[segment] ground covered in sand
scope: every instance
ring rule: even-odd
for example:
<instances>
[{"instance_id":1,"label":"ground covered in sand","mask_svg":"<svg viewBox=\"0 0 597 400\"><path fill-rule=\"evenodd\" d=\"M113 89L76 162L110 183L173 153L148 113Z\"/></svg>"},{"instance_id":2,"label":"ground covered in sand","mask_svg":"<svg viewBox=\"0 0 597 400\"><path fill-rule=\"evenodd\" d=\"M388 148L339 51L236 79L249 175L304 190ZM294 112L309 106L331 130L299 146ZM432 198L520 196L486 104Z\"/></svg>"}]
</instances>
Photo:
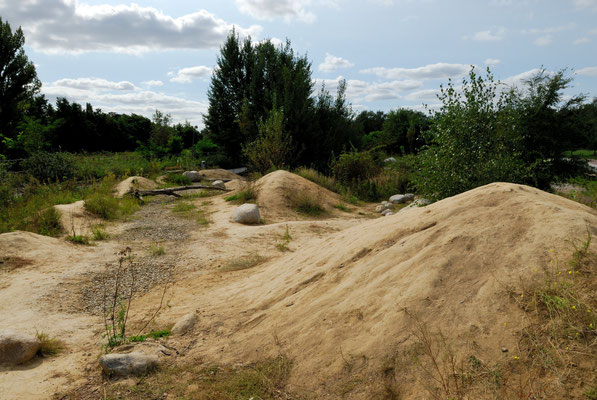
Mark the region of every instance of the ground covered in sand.
<instances>
[{"instance_id":1,"label":"ground covered in sand","mask_svg":"<svg viewBox=\"0 0 597 400\"><path fill-rule=\"evenodd\" d=\"M373 205L347 206L348 213L335 207L343 202L339 196L288 172L277 171L254 183L265 224L246 226L231 222L235 206L223 199L234 192L205 196L205 192L189 192L181 199L155 195L129 220L105 224L110 239L85 246L24 232L0 234L0 253L6 262L0 265L0 312L3 326L31 333L42 331L65 342L65 350L55 357L41 358L14 369L0 369L0 398L101 398L117 384L122 397L143 398L130 388L164 381L173 370L184 387L163 388L166 398L203 398L189 366L240 366L283 355L293 364L279 398L448 398L447 392L466 398L512 398L511 393L485 383L485 375L469 385L467 397L442 380L466 381L443 363L453 355L455 362L501 368L516 377L520 393L543 394L543 398L580 398L597 383L592 348L571 343L556 350L565 367L536 369L530 364L519 367L530 358L525 335L536 318L525 311L525 295L534 282L542 283L546 273L576 273L594 283L596 271L568 266L576 246L597 228L597 212L583 205L525 186L497 182L422 208L409 208L389 217L378 217ZM184 315L196 311L200 319L190 332L142 344L160 346L163 368L145 380L111 381L101 373L97 360L104 351L103 286L112 284L106 271L118 261L117 252L129 246L139 273L137 295L130 308L130 331L135 332L163 301L164 306L146 330L169 328ZM322 204L326 212L316 217L302 215L294 209L291 197L308 192ZM233 185L239 191L245 186L240 180Z\"/></svg>"}]
</instances>

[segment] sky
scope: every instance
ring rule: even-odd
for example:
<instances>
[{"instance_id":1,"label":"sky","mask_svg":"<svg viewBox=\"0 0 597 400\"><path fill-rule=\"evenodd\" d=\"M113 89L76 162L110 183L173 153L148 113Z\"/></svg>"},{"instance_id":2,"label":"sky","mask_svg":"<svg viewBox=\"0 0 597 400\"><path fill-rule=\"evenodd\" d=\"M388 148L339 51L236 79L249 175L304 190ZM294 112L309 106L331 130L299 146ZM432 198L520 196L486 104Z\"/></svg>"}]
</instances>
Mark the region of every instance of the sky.
<instances>
[{"instance_id":1,"label":"sky","mask_svg":"<svg viewBox=\"0 0 597 400\"><path fill-rule=\"evenodd\" d=\"M312 77L318 89L323 83L333 94L339 80L347 79L347 97L356 113L364 110L387 111L403 107L421 110L438 108L437 96L440 86L452 79L457 85L473 66L484 71L489 66L495 78L509 85L518 84L542 69L552 72L566 68L574 82L565 95L585 94L590 98L597 97L597 0L195 0L155 0L131 2L120 0L0 0L0 17L15 29L21 25L26 37L25 52L35 65L42 84L42 92L53 103L58 96L83 104L89 103L105 112L136 113L150 117L157 109L172 116L175 123L188 121L202 129L202 115L208 110L207 90L220 48L233 26L242 37L250 36L254 41L269 39L278 44L288 39L296 53L307 56L312 63Z\"/></svg>"}]
</instances>

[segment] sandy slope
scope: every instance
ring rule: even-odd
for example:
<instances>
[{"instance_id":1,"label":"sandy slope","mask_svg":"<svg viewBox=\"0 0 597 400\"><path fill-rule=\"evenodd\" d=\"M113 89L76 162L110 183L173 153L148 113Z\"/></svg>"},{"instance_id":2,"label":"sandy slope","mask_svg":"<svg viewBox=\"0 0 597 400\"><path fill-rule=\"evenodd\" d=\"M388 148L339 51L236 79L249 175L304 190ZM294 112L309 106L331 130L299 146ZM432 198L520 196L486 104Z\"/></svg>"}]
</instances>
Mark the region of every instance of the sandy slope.
<instances>
[{"instance_id":1,"label":"sandy slope","mask_svg":"<svg viewBox=\"0 0 597 400\"><path fill-rule=\"evenodd\" d=\"M521 311L506 297L506 287L520 287L521 281L533 279L554 256L565 261L573 249L568 240L584 237L588 228L595 233L597 212L579 204L526 186L494 183L422 208L413 208L389 217L368 220L344 213L328 220L284 222L257 226L242 226L229 221L235 206L225 202L222 195L193 201L206 208L213 222L206 228L191 229L184 237L164 243L177 277L169 298L169 306L157 319L156 326L169 325L189 311L200 310L200 321L192 333L184 338L169 338L170 345L184 347L188 353L177 362L200 358L208 362L246 362L283 351L295 360L290 388L339 397L337 386L349 378L360 374L366 377L351 395L366 400L382 386L379 377L380 366L390 355L412 343L412 322L405 311L446 332L458 350L468 349L473 341L479 358L497 360L504 356L500 348L516 349L516 334L526 324ZM61 241L25 233L0 234L0 253L9 253L32 260L31 264L0 276L9 286L0 285L0 313L3 323L29 332L39 327L64 336L72 352L22 371L0 372L0 397L13 398L43 398L65 382L76 386L78 379L99 373L88 353L96 357L102 340L97 317L75 312L65 313L43 295L52 294L74 275L95 270L124 243L115 239L95 247L76 247ZM270 219L289 217L283 197L276 197L285 183L291 182L294 188L313 190L311 186L280 171L262 178L259 203L270 212ZM218 267L256 252L269 260L253 268L229 273ZM133 321L155 306L162 294L159 287L135 301ZM167 226L168 203L150 214L155 228ZM288 224L292 237L288 252L281 252L274 246ZM421 393L415 382L404 382L404 398L419 398ZM129 244L140 254L149 242L140 239ZM336 198L316 187L324 200L333 205ZM130 221L123 225L124 232L143 221ZM69 374L68 378L51 376L58 370ZM38 386L23 388L24 382L36 382ZM347 373L347 365L355 367Z\"/></svg>"}]
</instances>

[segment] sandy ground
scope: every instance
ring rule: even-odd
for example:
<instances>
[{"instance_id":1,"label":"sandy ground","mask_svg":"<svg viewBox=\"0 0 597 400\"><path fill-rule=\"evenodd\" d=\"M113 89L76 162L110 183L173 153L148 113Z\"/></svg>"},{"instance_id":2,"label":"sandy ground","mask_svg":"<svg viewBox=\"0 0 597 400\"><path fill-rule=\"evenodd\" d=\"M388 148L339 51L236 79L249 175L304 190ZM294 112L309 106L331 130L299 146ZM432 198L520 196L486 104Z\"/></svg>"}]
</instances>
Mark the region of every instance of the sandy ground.
<instances>
[{"instance_id":1,"label":"sandy ground","mask_svg":"<svg viewBox=\"0 0 597 400\"><path fill-rule=\"evenodd\" d=\"M283 350L295 361L290 386L326 397L346 376L346 364L354 364L367 378L351 396L367 400L381 384L370 376L391 353L412 342L412 315L442 329L457 346L469 346L474 342L479 355L488 359L504 358L503 348L516 349L515 335L525 326L524 314L505 295L507 287L520 287L522 280L534 279L554 257L564 260L571 254L570 240L581 238L597 226L597 214L590 208L526 186L496 183L420 208L412 208L389 217L375 218L371 205L353 209L353 213L331 212L323 219L298 219L283 200L288 186L318 192L321 199L331 195L294 176L279 173L261 182L259 203L270 214L266 225L246 226L230 222L235 206L223 200L228 194L189 200L213 222L204 227L188 214L180 215L171 210L177 203L166 197L156 197L128 221L106 225L111 238L92 246L78 246L59 240L22 232L0 235L0 254L25 260L16 269L0 271L0 315L4 326L32 333L38 330L63 339L68 349L58 357L41 359L14 370L0 370L0 399L45 398L76 386L91 385L87 393L97 390L89 377L100 375L96 359L103 352L102 321L97 302L97 283L106 263L115 263L117 251L128 245L144 271L142 292L131 308L131 327L138 326L143 317L152 313L163 294L164 281L172 281L166 292L167 305L152 324L157 328L170 326L188 312L197 311L201 317L193 331L185 336L168 338L169 345L179 350L179 361L198 359L226 363L248 362ZM256 256L262 257L259 265L240 271L226 271L227 264ZM292 237L284 252L281 238L287 228ZM154 256L150 246L163 246L166 255ZM406 388L403 398L418 398L416 390ZM333 196L327 202L332 205L339 199Z\"/></svg>"}]
</instances>

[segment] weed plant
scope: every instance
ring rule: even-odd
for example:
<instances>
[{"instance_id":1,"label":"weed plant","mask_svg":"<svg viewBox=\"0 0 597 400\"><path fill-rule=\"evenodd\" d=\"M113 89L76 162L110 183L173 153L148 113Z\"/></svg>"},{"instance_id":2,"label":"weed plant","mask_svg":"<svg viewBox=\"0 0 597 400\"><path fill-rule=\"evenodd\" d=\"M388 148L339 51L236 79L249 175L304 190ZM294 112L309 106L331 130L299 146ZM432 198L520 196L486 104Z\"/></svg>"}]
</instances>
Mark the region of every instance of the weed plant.
<instances>
[{"instance_id":1,"label":"weed plant","mask_svg":"<svg viewBox=\"0 0 597 400\"><path fill-rule=\"evenodd\" d=\"M37 332L36 335L37 339L40 341L41 345L39 352L38 352L41 356L46 357L57 355L63 351L65 347L64 343L62 340L50 337L49 335L43 332Z\"/></svg>"},{"instance_id":2,"label":"weed plant","mask_svg":"<svg viewBox=\"0 0 597 400\"><path fill-rule=\"evenodd\" d=\"M234 203L236 204L255 203L257 199L257 192L253 185L246 186L247 187L235 194L225 198L225 201Z\"/></svg>"}]
</instances>

